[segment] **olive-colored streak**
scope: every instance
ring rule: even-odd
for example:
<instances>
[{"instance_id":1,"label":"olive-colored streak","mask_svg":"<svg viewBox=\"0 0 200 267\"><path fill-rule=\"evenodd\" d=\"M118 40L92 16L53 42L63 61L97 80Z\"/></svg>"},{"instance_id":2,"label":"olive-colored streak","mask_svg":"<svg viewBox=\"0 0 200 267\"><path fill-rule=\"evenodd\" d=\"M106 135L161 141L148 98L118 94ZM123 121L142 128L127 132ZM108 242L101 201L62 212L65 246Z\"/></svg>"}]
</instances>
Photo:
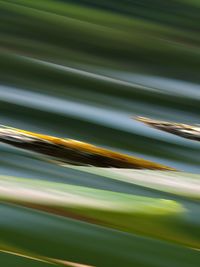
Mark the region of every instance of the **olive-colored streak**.
<instances>
[{"instance_id":1,"label":"olive-colored streak","mask_svg":"<svg viewBox=\"0 0 200 267\"><path fill-rule=\"evenodd\" d=\"M84 166L109 167L121 168L144 169L171 170L175 169L159 164L142 159L111 151L106 149L100 148L90 144L70 139L64 139L60 138L26 131L18 129L1 126L0 129L0 141L23 149L29 150L57 158L61 161L74 165Z\"/></svg>"},{"instance_id":2,"label":"olive-colored streak","mask_svg":"<svg viewBox=\"0 0 200 267\"><path fill-rule=\"evenodd\" d=\"M179 136L185 138L197 141L200 141L200 126L190 125L178 123L170 122L155 120L144 117L137 117L136 119L139 121L144 123L154 128L171 133Z\"/></svg>"}]
</instances>

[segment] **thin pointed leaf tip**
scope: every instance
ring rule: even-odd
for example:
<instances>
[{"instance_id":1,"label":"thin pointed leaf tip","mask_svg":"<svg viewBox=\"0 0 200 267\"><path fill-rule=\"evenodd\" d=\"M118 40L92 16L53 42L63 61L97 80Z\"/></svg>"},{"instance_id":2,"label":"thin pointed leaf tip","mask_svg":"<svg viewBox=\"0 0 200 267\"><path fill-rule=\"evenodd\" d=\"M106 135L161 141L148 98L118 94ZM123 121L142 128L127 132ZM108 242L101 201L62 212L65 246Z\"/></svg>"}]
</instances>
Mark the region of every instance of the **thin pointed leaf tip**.
<instances>
[{"instance_id":1,"label":"thin pointed leaf tip","mask_svg":"<svg viewBox=\"0 0 200 267\"><path fill-rule=\"evenodd\" d=\"M181 137L196 141L200 141L200 126L196 125L191 125L179 123L162 121L158 120L151 119L144 117L136 117L136 121L137 120L146 124L147 125L157 129L177 135Z\"/></svg>"},{"instance_id":2,"label":"thin pointed leaf tip","mask_svg":"<svg viewBox=\"0 0 200 267\"><path fill-rule=\"evenodd\" d=\"M83 166L109 167L120 168L141 169L164 170L173 170L175 169L159 164L135 157L116 152L106 149L95 146L88 143L81 142L76 140L59 138L57 137L40 134L18 129L8 127L1 125L0 128L0 141L14 146L20 148L28 150L52 157L62 162L74 165Z\"/></svg>"}]
</instances>

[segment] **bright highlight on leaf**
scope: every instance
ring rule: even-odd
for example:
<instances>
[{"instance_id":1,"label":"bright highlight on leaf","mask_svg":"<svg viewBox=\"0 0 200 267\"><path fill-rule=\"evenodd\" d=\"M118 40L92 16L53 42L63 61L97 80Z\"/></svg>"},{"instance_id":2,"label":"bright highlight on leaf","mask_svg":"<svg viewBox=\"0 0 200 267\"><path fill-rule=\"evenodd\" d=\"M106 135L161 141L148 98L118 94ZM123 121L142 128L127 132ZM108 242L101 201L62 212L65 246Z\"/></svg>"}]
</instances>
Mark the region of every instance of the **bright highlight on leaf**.
<instances>
[{"instance_id":1,"label":"bright highlight on leaf","mask_svg":"<svg viewBox=\"0 0 200 267\"><path fill-rule=\"evenodd\" d=\"M132 233L137 233L186 245L195 248L199 248L198 244L193 236L186 232L182 228L184 215L186 217L187 210L183 205L173 200L136 196L127 194L95 189L90 188L52 182L48 182L37 180L31 181L27 179L8 177L1 177L0 182L0 199L8 203L15 204L34 209L47 212L51 214L67 217L97 225ZM181 228L177 231L177 227Z\"/></svg>"},{"instance_id":2,"label":"bright highlight on leaf","mask_svg":"<svg viewBox=\"0 0 200 267\"><path fill-rule=\"evenodd\" d=\"M171 194L189 198L192 199L200 200L200 180L198 174L194 174L182 172L169 172L146 170L140 170L122 169L124 170L114 168L108 169L104 168L100 168L92 167L94 168L84 167L80 167L74 166L76 167L69 167L74 169L83 171L83 172L95 174L104 177L109 178L130 184L134 184L135 185L153 189L153 190L157 190L161 192L166 192Z\"/></svg>"}]
</instances>

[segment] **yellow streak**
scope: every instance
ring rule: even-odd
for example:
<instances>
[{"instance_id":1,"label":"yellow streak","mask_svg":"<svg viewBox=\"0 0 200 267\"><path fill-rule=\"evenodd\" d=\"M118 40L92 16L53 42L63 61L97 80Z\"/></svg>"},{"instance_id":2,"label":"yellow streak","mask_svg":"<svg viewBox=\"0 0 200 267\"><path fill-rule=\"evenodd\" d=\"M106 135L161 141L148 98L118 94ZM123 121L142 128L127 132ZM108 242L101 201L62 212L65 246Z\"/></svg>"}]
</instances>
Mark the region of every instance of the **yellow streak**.
<instances>
[{"instance_id":1,"label":"yellow streak","mask_svg":"<svg viewBox=\"0 0 200 267\"><path fill-rule=\"evenodd\" d=\"M49 142L54 143L52 144L63 146L63 148L71 149L87 153L96 154L110 158L123 161L127 163L135 165L141 168L149 169L170 170L175 170L175 169L156 163L146 160L131 156L116 152L115 152L92 145L88 143L83 142L71 139L65 139L47 135L40 134L32 132L19 129L11 128L11 129L24 134L32 137L36 137Z\"/></svg>"}]
</instances>

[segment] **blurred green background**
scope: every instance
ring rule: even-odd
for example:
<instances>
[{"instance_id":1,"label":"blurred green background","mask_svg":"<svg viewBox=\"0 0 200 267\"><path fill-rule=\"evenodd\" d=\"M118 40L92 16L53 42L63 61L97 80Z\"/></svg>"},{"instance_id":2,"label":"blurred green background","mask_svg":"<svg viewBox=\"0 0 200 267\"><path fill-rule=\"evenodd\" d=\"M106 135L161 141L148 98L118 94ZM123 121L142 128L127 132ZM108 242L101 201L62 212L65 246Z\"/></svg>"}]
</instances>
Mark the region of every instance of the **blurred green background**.
<instances>
[{"instance_id":1,"label":"blurred green background","mask_svg":"<svg viewBox=\"0 0 200 267\"><path fill-rule=\"evenodd\" d=\"M62 137L67 137L84 141L117 151L155 161L184 171L200 174L200 144L149 128L133 119L136 115L188 123L199 123L200 117L200 37L199 33L200 17L200 2L196 0L172 0L168 1L148 0L128 0L120 1L108 0L40 1L28 0L0 1L0 123L10 126ZM158 237L155 230L154 237L149 238L148 225L145 234L127 233L107 227L94 225L75 219L64 218L54 215L4 203L1 207L0 216L0 246L5 250L22 252L27 255L34 254L97 266L175 266L197 266L200 259L199 252L192 249L199 241L200 214L197 201L187 197L146 188L101 176L61 167L45 162L33 154L18 150L5 145L0 145L0 173L2 177L12 176L25 178L34 184L36 179L99 189L146 197L143 202L148 203L148 198L162 198L176 201L188 211L176 221L169 219L169 229L176 229L170 237L171 241L164 241L169 234L162 229L162 238ZM47 263L26 260L13 255L2 253L0 260L7 266L45 266ZM189 237L180 237L187 230ZM183 229L179 235L175 236L179 228ZM172 240L178 240L179 245L175 245Z\"/></svg>"}]
</instances>

